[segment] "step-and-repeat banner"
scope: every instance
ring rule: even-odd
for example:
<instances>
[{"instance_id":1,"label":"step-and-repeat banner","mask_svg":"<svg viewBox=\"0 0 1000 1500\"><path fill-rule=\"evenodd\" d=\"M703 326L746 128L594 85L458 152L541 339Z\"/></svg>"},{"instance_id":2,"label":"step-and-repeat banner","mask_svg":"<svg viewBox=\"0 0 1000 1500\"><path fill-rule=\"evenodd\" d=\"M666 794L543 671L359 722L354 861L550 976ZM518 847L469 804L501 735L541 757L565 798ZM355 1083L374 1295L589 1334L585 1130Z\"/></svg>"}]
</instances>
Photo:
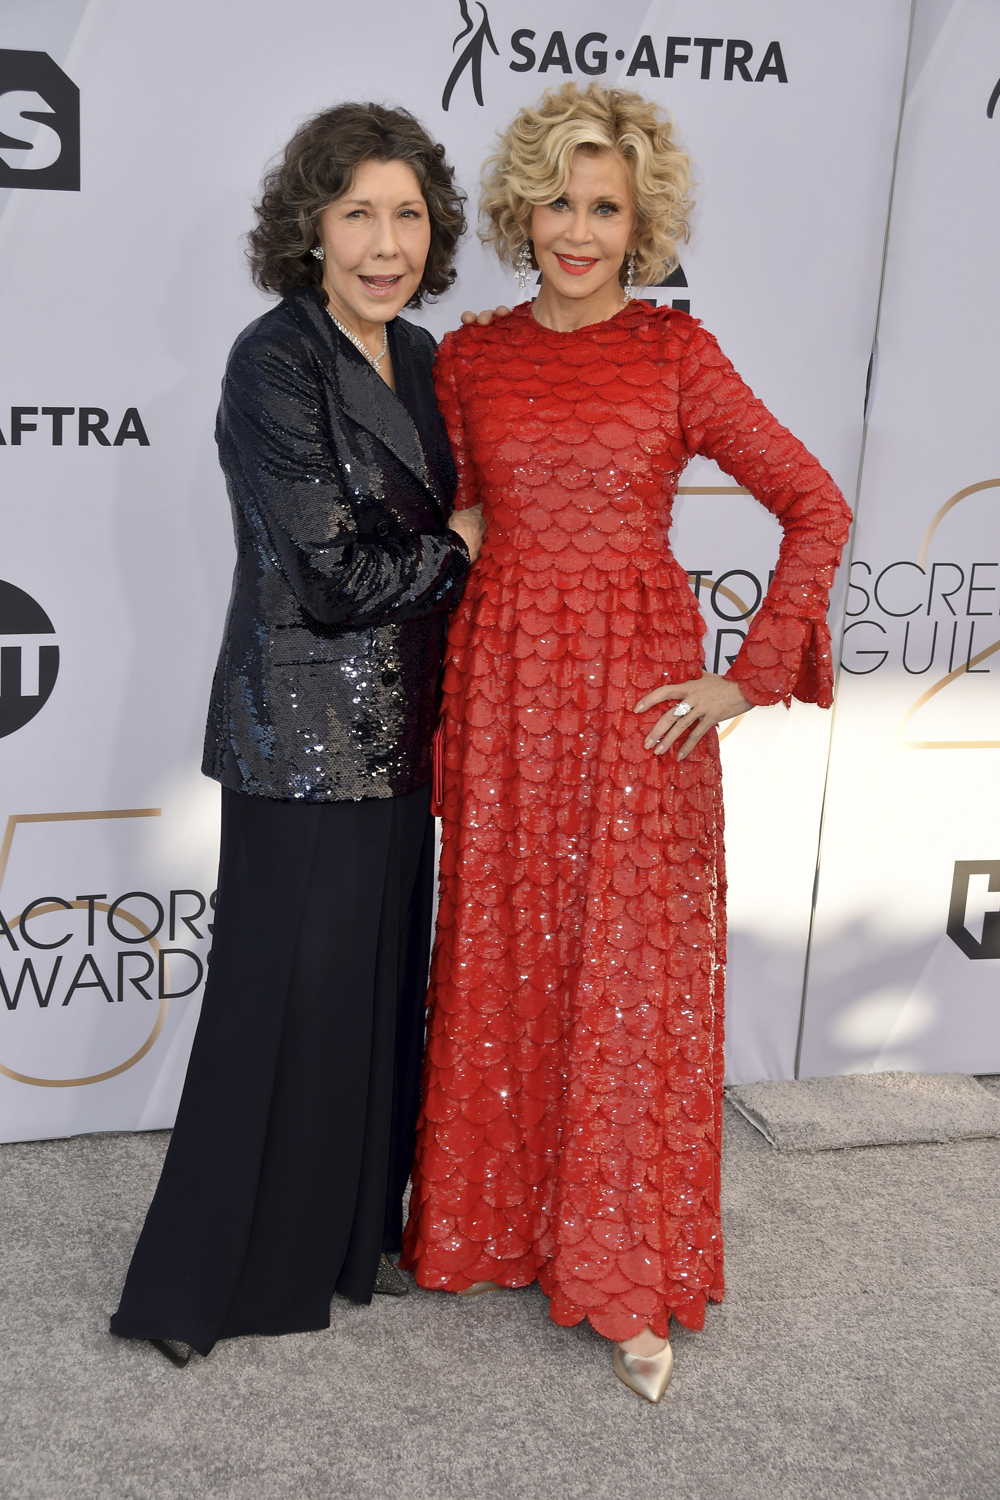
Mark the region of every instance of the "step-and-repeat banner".
<instances>
[{"instance_id":1,"label":"step-and-repeat banner","mask_svg":"<svg viewBox=\"0 0 1000 1500\"><path fill-rule=\"evenodd\" d=\"M1000 7L988 0L954 0L918 9L911 53L853 556L841 677L838 690L800 1065L802 1076L871 1069L1000 1072L1000 479L998 246L1000 242Z\"/></svg>"},{"instance_id":2,"label":"step-and-repeat banner","mask_svg":"<svg viewBox=\"0 0 1000 1500\"><path fill-rule=\"evenodd\" d=\"M837 7L805 7L792 0L572 0L386 0L377 19L355 1L287 0L278 26L265 0L180 0L166 8L103 0L56 0L0 11L0 462L4 543L0 568L0 1140L166 1125L172 1120L209 959L219 794L197 771L207 697L234 560L227 503L211 437L220 377L233 337L267 305L248 283L242 243L262 170L305 116L345 97L404 103L444 142L471 199L497 129L545 87L594 79L636 87L673 111L694 160L699 202L693 239L669 283L645 293L701 317L769 406L818 454L853 500L911 25L910 0L842 0ZM919 2L914 44L924 49L904 133L859 537L850 594L844 572L832 618L849 613L849 686L836 725L819 908L813 899L832 719L808 706L754 712L728 730L724 744L732 885L728 1068L734 1080L793 1075L808 957L813 955L804 1040L810 1070L872 1065L841 1039L896 1003L915 1065L937 1066L939 1025L966 1046L956 1066L978 1066L997 938L989 893L1000 883L986 820L991 752L908 748L911 742L986 740L990 589L989 481L987 208L983 192L1000 140L986 106L1000 61L988 4ZM778 546L777 524L710 464L694 463L687 473L672 542L707 615L709 667L724 669L765 589ZM515 280L469 234L456 290L419 316L440 335L462 310L515 299ZM937 984L950 1006L920 1031L911 1018L937 1005Z\"/></svg>"}]
</instances>

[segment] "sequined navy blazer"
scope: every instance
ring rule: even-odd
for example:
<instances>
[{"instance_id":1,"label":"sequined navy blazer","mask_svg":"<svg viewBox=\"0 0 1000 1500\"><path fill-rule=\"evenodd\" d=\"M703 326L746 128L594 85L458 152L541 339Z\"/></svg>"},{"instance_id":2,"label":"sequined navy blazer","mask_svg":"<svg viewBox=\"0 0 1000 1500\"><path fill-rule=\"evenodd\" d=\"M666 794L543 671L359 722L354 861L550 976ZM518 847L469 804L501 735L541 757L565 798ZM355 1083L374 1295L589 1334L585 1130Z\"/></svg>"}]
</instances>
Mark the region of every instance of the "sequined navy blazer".
<instances>
[{"instance_id":1,"label":"sequined navy blazer","mask_svg":"<svg viewBox=\"0 0 1000 1500\"><path fill-rule=\"evenodd\" d=\"M237 552L233 589L210 704L203 771L230 789L274 799L316 802L385 798L408 793L431 780L431 750L448 613L461 597L469 567L469 550L447 525L456 486L454 462L431 384L435 342L424 329L397 318L388 327L397 396L336 328L314 288L300 288L247 328L233 347L226 370L216 433L233 512Z\"/></svg>"}]
</instances>

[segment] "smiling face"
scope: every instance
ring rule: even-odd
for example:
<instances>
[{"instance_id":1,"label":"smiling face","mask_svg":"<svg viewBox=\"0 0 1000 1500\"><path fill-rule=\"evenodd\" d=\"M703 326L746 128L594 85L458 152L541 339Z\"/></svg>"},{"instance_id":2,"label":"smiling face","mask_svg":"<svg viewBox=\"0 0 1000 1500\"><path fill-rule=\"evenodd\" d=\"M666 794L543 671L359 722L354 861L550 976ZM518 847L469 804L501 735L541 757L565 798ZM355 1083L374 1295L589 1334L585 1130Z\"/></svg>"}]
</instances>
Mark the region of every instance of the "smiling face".
<instances>
[{"instance_id":1,"label":"smiling face","mask_svg":"<svg viewBox=\"0 0 1000 1500\"><path fill-rule=\"evenodd\" d=\"M636 225L628 166L619 153L606 149L594 152L579 150L573 156L567 190L552 203L532 208L531 233L536 261L542 273L543 286L535 307L540 319L597 321L613 315L623 305L618 273L633 243Z\"/></svg>"},{"instance_id":2,"label":"smiling face","mask_svg":"<svg viewBox=\"0 0 1000 1500\"><path fill-rule=\"evenodd\" d=\"M373 323L381 324L395 317L415 293L421 281L430 244L431 228L427 206L413 168L401 161L367 161L360 165L347 192L324 209L317 221L318 240L324 250L323 281L331 312L356 333L363 334Z\"/></svg>"}]
</instances>

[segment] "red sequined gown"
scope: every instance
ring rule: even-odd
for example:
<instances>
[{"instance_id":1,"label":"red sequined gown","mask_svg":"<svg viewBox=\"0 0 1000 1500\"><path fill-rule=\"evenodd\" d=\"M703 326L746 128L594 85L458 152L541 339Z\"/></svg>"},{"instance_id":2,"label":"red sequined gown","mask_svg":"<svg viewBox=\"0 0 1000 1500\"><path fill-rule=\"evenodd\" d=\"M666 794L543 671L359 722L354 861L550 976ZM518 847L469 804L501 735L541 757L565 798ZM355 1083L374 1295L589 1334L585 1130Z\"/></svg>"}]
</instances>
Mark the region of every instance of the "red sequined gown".
<instances>
[{"instance_id":1,"label":"red sequined gown","mask_svg":"<svg viewBox=\"0 0 1000 1500\"><path fill-rule=\"evenodd\" d=\"M610 320L564 334L540 327L526 303L489 327L467 326L443 339L434 378L460 472L458 506L484 505L487 540L451 626L444 681L446 771L439 917L432 971L424 1092L404 1260L422 1286L458 1290L484 1279L515 1287L539 1279L557 1324L589 1321L600 1334L622 1341L648 1325L664 1336L670 1315L694 1329L723 1290L719 1202L725 889L719 750L714 730L684 762L643 749L643 736L663 710L635 716L632 706L653 687L701 675L704 626L686 575L667 549L672 500L683 468L694 453L713 459L780 519L784 534L776 575L729 676L755 705L797 697L829 706L833 681L825 610L851 514L826 471L759 403L700 324L686 315L633 302Z\"/></svg>"}]
</instances>

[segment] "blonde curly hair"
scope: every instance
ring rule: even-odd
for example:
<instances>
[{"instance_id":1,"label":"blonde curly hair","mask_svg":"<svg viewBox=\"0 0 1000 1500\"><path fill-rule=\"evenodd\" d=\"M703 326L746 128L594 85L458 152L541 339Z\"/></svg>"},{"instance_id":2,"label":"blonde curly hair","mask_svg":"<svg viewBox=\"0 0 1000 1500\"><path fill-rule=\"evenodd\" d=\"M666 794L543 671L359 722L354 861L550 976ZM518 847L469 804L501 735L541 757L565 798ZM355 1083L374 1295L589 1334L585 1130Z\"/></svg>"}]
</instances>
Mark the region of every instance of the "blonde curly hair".
<instances>
[{"instance_id":1,"label":"blonde curly hair","mask_svg":"<svg viewBox=\"0 0 1000 1500\"><path fill-rule=\"evenodd\" d=\"M673 123L660 109L635 92L592 84L584 91L570 81L557 91L547 90L538 105L523 108L499 139L497 151L484 165L481 211L486 223L480 238L493 245L502 261L513 266L522 247L529 241L532 207L553 202L567 189L574 152L613 149L624 158L632 180L633 205L637 216L634 275L636 285L656 284L678 264L677 244L689 238L689 218L693 205L688 155L676 144Z\"/></svg>"}]
</instances>

